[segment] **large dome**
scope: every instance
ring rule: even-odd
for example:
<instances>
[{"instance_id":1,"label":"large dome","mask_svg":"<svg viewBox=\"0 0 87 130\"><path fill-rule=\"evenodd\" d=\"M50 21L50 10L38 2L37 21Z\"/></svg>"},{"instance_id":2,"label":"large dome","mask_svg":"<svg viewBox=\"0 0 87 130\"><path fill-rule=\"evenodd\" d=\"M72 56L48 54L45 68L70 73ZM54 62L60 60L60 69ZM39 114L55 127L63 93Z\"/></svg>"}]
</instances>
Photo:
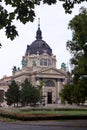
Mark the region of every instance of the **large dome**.
<instances>
[{"instance_id":1,"label":"large dome","mask_svg":"<svg viewBox=\"0 0 87 130\"><path fill-rule=\"evenodd\" d=\"M37 53L41 55L42 54L45 52L50 55L52 55L52 50L48 44L43 40L42 39L42 33L40 29L40 26L38 26L38 29L36 33L36 39L33 43L32 41L32 44L27 46L26 55L30 54L28 55L36 54L37 54Z\"/></svg>"}]
</instances>

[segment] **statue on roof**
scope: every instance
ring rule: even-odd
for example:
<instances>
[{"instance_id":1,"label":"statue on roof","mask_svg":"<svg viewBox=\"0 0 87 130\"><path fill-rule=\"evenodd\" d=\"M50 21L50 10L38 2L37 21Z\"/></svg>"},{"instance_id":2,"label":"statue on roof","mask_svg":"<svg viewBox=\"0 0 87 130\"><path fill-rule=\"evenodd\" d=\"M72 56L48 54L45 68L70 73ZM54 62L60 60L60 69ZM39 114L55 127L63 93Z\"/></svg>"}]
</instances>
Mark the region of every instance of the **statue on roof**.
<instances>
[{"instance_id":1,"label":"statue on roof","mask_svg":"<svg viewBox=\"0 0 87 130\"><path fill-rule=\"evenodd\" d=\"M65 62L61 63L61 69L65 70L66 72L66 68L67 68L65 63L63 63Z\"/></svg>"}]
</instances>

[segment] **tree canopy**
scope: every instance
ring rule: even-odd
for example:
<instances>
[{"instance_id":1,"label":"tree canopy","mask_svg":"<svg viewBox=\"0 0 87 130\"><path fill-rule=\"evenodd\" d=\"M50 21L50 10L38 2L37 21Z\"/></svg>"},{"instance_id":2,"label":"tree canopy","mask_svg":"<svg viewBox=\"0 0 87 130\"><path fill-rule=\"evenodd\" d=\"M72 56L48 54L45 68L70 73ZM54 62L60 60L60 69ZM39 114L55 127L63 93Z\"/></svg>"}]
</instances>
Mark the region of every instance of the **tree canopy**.
<instances>
[{"instance_id":1,"label":"tree canopy","mask_svg":"<svg viewBox=\"0 0 87 130\"><path fill-rule=\"evenodd\" d=\"M24 82L23 84L22 82L21 95L21 102L23 105L27 105L31 104L35 105L38 101L39 103L40 97L40 91L30 83L31 82L27 80L29 79L25 79Z\"/></svg>"},{"instance_id":2,"label":"tree canopy","mask_svg":"<svg viewBox=\"0 0 87 130\"><path fill-rule=\"evenodd\" d=\"M64 88L63 88L60 93L61 101L61 102L65 104L66 100L68 104L72 104L73 103L74 93L74 88L72 84L66 84L65 86L64 84Z\"/></svg>"},{"instance_id":3,"label":"tree canopy","mask_svg":"<svg viewBox=\"0 0 87 130\"><path fill-rule=\"evenodd\" d=\"M72 54L71 63L73 67L72 70L72 74L73 78L72 83L70 86L72 86L73 83L73 93L74 96L72 96L73 98L72 102L77 104L82 103L84 103L87 99L87 9L83 8L81 8L80 11L79 15L75 16L69 23L69 27L72 31L72 40L69 40L67 43L67 48L70 52ZM71 90L72 91L71 89L72 87L69 87L69 85L67 86L65 86L64 93L67 89L67 88ZM65 93L64 96L66 96Z\"/></svg>"},{"instance_id":4,"label":"tree canopy","mask_svg":"<svg viewBox=\"0 0 87 130\"><path fill-rule=\"evenodd\" d=\"M87 10L85 8L81 8L80 10L80 14L76 16L70 21L69 26L69 27L72 31L72 40L67 42L67 48L70 52L72 55L71 63L73 66L73 72L75 77L75 81L77 82L76 78L77 79L82 79L82 77L86 77L87 73L87 61L86 63L87 59Z\"/></svg>"},{"instance_id":5,"label":"tree canopy","mask_svg":"<svg viewBox=\"0 0 87 130\"><path fill-rule=\"evenodd\" d=\"M14 103L14 107L15 107L17 103L17 107L19 102L21 106L21 104L24 105L36 105L36 103L40 101L40 90L36 87L31 84L29 80L28 82L28 79L25 79L23 83L22 83L20 87L16 82L16 81L13 80L9 86L9 87L6 93L5 94L6 99L7 103L7 105L13 105ZM3 95L1 95L0 100L2 103L3 99ZM19 89L20 88L22 89Z\"/></svg>"},{"instance_id":6,"label":"tree canopy","mask_svg":"<svg viewBox=\"0 0 87 130\"><path fill-rule=\"evenodd\" d=\"M6 100L8 105L10 105L14 104L14 108L15 106L16 102L18 107L18 102L20 102L20 92L18 84L13 80L9 86L9 87L6 93L5 94Z\"/></svg>"},{"instance_id":7,"label":"tree canopy","mask_svg":"<svg viewBox=\"0 0 87 130\"><path fill-rule=\"evenodd\" d=\"M3 29L4 27L5 31L5 35L12 40L14 40L15 37L18 36L18 32L16 28L16 25L13 24L14 20L17 20L23 23L24 24L25 24L30 21L31 22L33 22L35 17L35 7L36 5L40 5L41 3L50 5L58 3L57 2L57 0L3 0L5 1L1 0L0 1L0 29ZM63 6L65 10L66 13L71 13L72 7L73 9L75 4L79 4L84 1L87 1L85 0L58 0L62 2L63 2ZM0 45L1 47L1 43Z\"/></svg>"},{"instance_id":8,"label":"tree canopy","mask_svg":"<svg viewBox=\"0 0 87 130\"><path fill-rule=\"evenodd\" d=\"M0 90L0 107L1 105L1 104L4 100L4 90Z\"/></svg>"},{"instance_id":9,"label":"tree canopy","mask_svg":"<svg viewBox=\"0 0 87 130\"><path fill-rule=\"evenodd\" d=\"M24 82L25 83L22 83L21 87L22 85L21 92L21 103L24 105L28 105L30 102L30 95L32 87L32 84L27 80L29 79L25 79Z\"/></svg>"},{"instance_id":10,"label":"tree canopy","mask_svg":"<svg viewBox=\"0 0 87 130\"><path fill-rule=\"evenodd\" d=\"M63 6L65 10L66 13L71 13L72 11L72 10L76 4L81 4L83 2L87 1L87 0L58 0L63 2Z\"/></svg>"},{"instance_id":11,"label":"tree canopy","mask_svg":"<svg viewBox=\"0 0 87 130\"><path fill-rule=\"evenodd\" d=\"M72 37L72 41L68 41L67 43L67 47L70 51L72 54L71 64L73 65L72 76L73 74L73 83L75 87L76 85L75 93L76 91L76 96L78 96L76 100L78 100L75 102L80 102L84 103L87 98L87 9L83 8L80 9L80 14L76 16L70 21L69 26L73 33Z\"/></svg>"}]
</instances>

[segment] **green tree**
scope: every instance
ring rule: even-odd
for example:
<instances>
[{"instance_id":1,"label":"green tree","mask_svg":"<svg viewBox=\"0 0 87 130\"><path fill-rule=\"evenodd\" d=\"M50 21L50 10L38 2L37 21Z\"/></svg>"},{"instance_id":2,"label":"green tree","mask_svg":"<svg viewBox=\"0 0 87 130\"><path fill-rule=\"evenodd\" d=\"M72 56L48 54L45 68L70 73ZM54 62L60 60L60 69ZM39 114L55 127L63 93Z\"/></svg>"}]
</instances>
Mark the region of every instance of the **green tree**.
<instances>
[{"instance_id":1,"label":"green tree","mask_svg":"<svg viewBox=\"0 0 87 130\"><path fill-rule=\"evenodd\" d=\"M35 17L35 10L34 10L36 5L40 5L41 1L42 2L45 4L50 4L48 5L55 4L56 2L56 0L3 0L5 1L1 0L0 1L0 29L4 29L3 28L5 29L5 33L8 39L9 37L12 41L17 35L18 37L18 31L16 30L16 26L13 24L14 20L18 20L24 24L25 24L30 21L30 22L34 22L33 21ZM12 8L10 9L6 8L8 7Z\"/></svg>"},{"instance_id":2,"label":"green tree","mask_svg":"<svg viewBox=\"0 0 87 130\"><path fill-rule=\"evenodd\" d=\"M13 24L15 19L16 20L17 20L23 23L24 24L25 24L30 21L31 22L33 22L35 17L35 6L40 5L41 3L50 5L55 4L56 4L57 0L3 0L5 1L1 0L0 1L0 29L3 29L4 27L5 31L5 35L12 40L17 36L18 36L18 31L16 30L16 26ZM73 9L75 4L81 4L79 3L86 1L84 0L58 0L63 2L63 6L64 8L66 13L71 13L72 7Z\"/></svg>"},{"instance_id":3,"label":"green tree","mask_svg":"<svg viewBox=\"0 0 87 130\"><path fill-rule=\"evenodd\" d=\"M31 82L27 80L29 79L25 79L24 83L22 83L21 96L21 103L24 105L32 104L36 104L40 99L40 94L38 89L31 85L33 84L29 83Z\"/></svg>"},{"instance_id":4,"label":"green tree","mask_svg":"<svg viewBox=\"0 0 87 130\"><path fill-rule=\"evenodd\" d=\"M66 13L71 13L72 11L72 10L76 4L82 4L80 3L87 1L85 0L58 0L63 2L63 6L65 10Z\"/></svg>"},{"instance_id":5,"label":"green tree","mask_svg":"<svg viewBox=\"0 0 87 130\"><path fill-rule=\"evenodd\" d=\"M24 105L28 105L30 102L30 96L32 85L30 82L30 80L29 82L27 78L26 80L25 78L24 83L22 83L21 87L22 85L21 92L21 103Z\"/></svg>"},{"instance_id":6,"label":"green tree","mask_svg":"<svg viewBox=\"0 0 87 130\"><path fill-rule=\"evenodd\" d=\"M4 90L0 90L0 107L2 102L3 104L4 98Z\"/></svg>"},{"instance_id":7,"label":"green tree","mask_svg":"<svg viewBox=\"0 0 87 130\"><path fill-rule=\"evenodd\" d=\"M36 87L32 86L30 96L30 104L36 106L36 103L40 101L40 92Z\"/></svg>"},{"instance_id":8,"label":"green tree","mask_svg":"<svg viewBox=\"0 0 87 130\"><path fill-rule=\"evenodd\" d=\"M6 101L7 99L7 104L10 105L14 104L14 108L16 103L18 107L18 102L20 102L20 92L18 84L13 80L9 86L9 87L6 93L5 92Z\"/></svg>"},{"instance_id":9,"label":"green tree","mask_svg":"<svg viewBox=\"0 0 87 130\"><path fill-rule=\"evenodd\" d=\"M65 104L67 100L68 105L69 104L72 104L73 103L74 93L74 86L71 84L67 84L63 86L65 87L61 90L60 94L61 100L61 102Z\"/></svg>"},{"instance_id":10,"label":"green tree","mask_svg":"<svg viewBox=\"0 0 87 130\"><path fill-rule=\"evenodd\" d=\"M76 93L75 97L74 102L77 102L77 104L82 103L84 103L87 98L87 10L85 8L81 8L80 11L79 15L75 16L71 21L70 20L69 27L72 31L72 40L67 42L67 48L70 52L72 54L71 63L73 66L72 70L73 80L74 90L75 88L74 92Z\"/></svg>"}]
</instances>

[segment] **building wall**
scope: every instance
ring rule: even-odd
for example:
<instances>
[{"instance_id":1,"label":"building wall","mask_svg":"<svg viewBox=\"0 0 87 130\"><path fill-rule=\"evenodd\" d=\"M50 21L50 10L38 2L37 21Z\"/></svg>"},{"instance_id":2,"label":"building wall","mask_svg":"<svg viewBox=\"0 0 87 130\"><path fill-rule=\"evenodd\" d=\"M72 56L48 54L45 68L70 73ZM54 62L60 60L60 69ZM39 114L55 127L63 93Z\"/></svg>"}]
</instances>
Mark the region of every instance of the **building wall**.
<instances>
[{"instance_id":1,"label":"building wall","mask_svg":"<svg viewBox=\"0 0 87 130\"><path fill-rule=\"evenodd\" d=\"M48 55L45 51L42 55L37 54L36 56L35 54L29 55L24 55L22 58L22 69L18 70L13 70L12 75L11 77L6 79L7 78L3 79L3 83L6 82L7 84L2 84L0 88L1 88L5 91L7 91L8 88L8 81L13 80L14 80L19 84L23 83L26 78L36 87L40 82L42 80L46 82L48 80L52 81L53 83L54 81L55 86L51 86L47 85L49 86L44 85L42 88L42 92L45 100L45 104L50 103L60 103L61 101L59 94L62 88L63 88L63 84L67 81L65 80L67 77L65 73L67 72L62 72L60 69L58 74L58 71L56 67L56 56L52 55ZM55 70L55 72L51 69L49 68L54 68ZM45 61L46 59L47 63ZM46 72L41 72L44 71ZM50 63L49 61L50 59Z\"/></svg>"}]
</instances>

